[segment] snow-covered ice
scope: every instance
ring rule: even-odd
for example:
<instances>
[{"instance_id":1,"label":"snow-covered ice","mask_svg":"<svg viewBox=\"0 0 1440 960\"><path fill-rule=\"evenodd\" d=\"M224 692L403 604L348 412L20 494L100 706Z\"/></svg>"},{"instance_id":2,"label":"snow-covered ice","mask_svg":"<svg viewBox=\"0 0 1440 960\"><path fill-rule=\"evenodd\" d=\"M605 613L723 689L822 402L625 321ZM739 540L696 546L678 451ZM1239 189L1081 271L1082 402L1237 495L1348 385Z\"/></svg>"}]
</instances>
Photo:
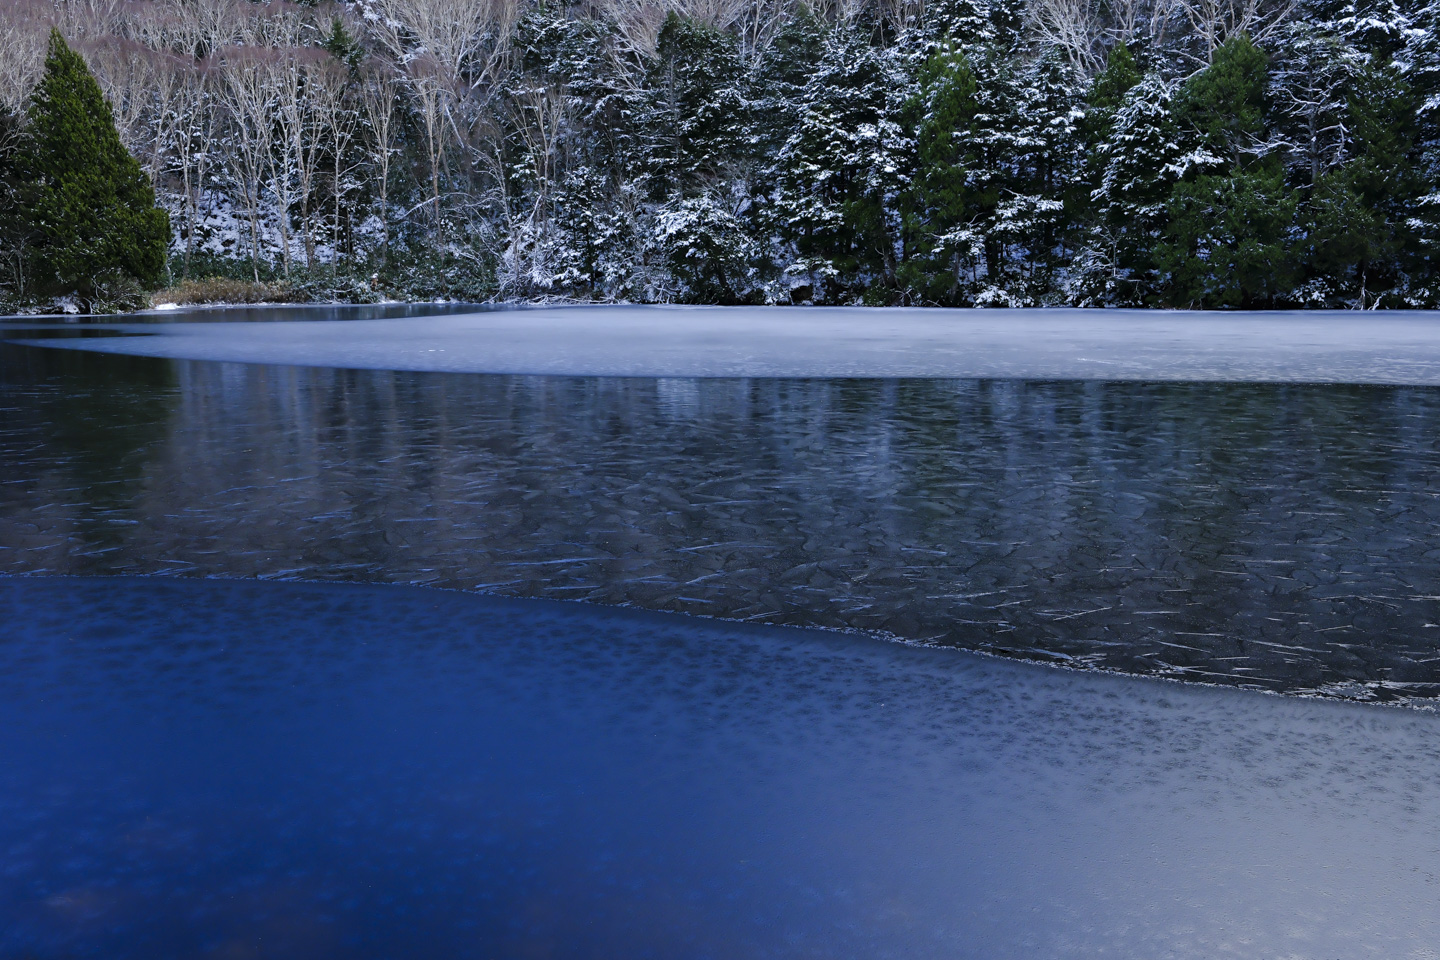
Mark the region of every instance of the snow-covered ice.
<instances>
[{"instance_id":1,"label":"snow-covered ice","mask_svg":"<svg viewBox=\"0 0 1440 960\"><path fill-rule=\"evenodd\" d=\"M107 328L145 336L51 341L52 346L185 359L420 371L658 377L930 377L1123 380L1275 381L1440 384L1440 314L1416 312L1199 313L1195 312L1046 310L978 310L763 307L575 306L493 310L462 315L396 319L111 325Z\"/></svg>"}]
</instances>

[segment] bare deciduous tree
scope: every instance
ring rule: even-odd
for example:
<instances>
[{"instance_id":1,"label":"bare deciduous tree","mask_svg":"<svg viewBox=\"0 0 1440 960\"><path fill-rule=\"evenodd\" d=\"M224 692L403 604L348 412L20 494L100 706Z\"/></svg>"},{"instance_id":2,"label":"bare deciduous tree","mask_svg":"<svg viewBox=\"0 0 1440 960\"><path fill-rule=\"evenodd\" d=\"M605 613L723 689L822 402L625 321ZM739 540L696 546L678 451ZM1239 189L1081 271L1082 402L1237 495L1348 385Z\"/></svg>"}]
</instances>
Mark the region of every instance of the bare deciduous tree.
<instances>
[{"instance_id":1,"label":"bare deciduous tree","mask_svg":"<svg viewBox=\"0 0 1440 960\"><path fill-rule=\"evenodd\" d=\"M1286 120L1280 125L1288 138L1287 147L1294 161L1304 169L1311 184L1317 183L1322 175L1345 160L1351 144L1350 122L1346 108L1350 85L1364 66L1364 57L1338 38L1322 35L1303 24L1292 24L1285 32L1273 63L1270 92L1278 111Z\"/></svg>"},{"instance_id":2,"label":"bare deciduous tree","mask_svg":"<svg viewBox=\"0 0 1440 960\"><path fill-rule=\"evenodd\" d=\"M168 53L152 49L125 37L116 36L85 43L81 48L111 106L118 131L127 147L145 166L153 182L157 180L165 149L169 143L169 127L176 121L174 101L177 93L177 78Z\"/></svg>"},{"instance_id":3,"label":"bare deciduous tree","mask_svg":"<svg viewBox=\"0 0 1440 960\"><path fill-rule=\"evenodd\" d=\"M1104 64L1101 40L1103 33L1098 10L1092 0L1032 0L1027 9L1027 16L1032 34L1043 44L1061 49L1073 67L1084 75L1094 75Z\"/></svg>"},{"instance_id":4,"label":"bare deciduous tree","mask_svg":"<svg viewBox=\"0 0 1440 960\"><path fill-rule=\"evenodd\" d=\"M396 64L400 65L422 128L422 146L429 172L431 220L437 228L442 221L441 182L445 175L451 146L461 144L463 131L474 125L475 99L482 99L504 68L506 47L520 9L519 0L365 0L364 11L370 36ZM473 113L469 118L460 116L463 106Z\"/></svg>"},{"instance_id":5,"label":"bare deciduous tree","mask_svg":"<svg viewBox=\"0 0 1440 960\"><path fill-rule=\"evenodd\" d=\"M372 149L372 159L382 237L381 244L382 255L389 256L389 194L392 161L397 150L400 127L399 99L401 94L400 80L393 65L386 61L372 62L360 91L360 105Z\"/></svg>"},{"instance_id":6,"label":"bare deciduous tree","mask_svg":"<svg viewBox=\"0 0 1440 960\"><path fill-rule=\"evenodd\" d=\"M1261 44L1288 21L1295 8L1296 0L1175 0L1176 5L1203 46L1207 64L1218 48L1231 38L1243 34L1249 35L1253 41Z\"/></svg>"},{"instance_id":7,"label":"bare deciduous tree","mask_svg":"<svg viewBox=\"0 0 1440 960\"><path fill-rule=\"evenodd\" d=\"M43 68L51 7L43 0L3 0L0 4L0 104L17 114L23 112L31 91Z\"/></svg>"},{"instance_id":8,"label":"bare deciduous tree","mask_svg":"<svg viewBox=\"0 0 1440 960\"><path fill-rule=\"evenodd\" d=\"M323 85L326 66L334 62L327 53L314 48L297 47L273 52L266 65L275 103L276 146L271 155L271 189L276 201L277 224L281 234L282 260L288 275L290 264L290 233L294 211L299 208L301 235L309 270L315 266L315 244L310 207L319 166L326 144L327 103L317 96L317 85Z\"/></svg>"},{"instance_id":9,"label":"bare deciduous tree","mask_svg":"<svg viewBox=\"0 0 1440 960\"><path fill-rule=\"evenodd\" d=\"M314 146L323 154L328 153L331 164L331 195L333 216L329 232L333 258L339 253L342 233L342 197L351 188L348 179L351 168L351 147L356 135L358 117L352 98L353 92L351 78L344 65L328 57L316 64L310 73L308 89ZM322 157L316 155L317 164Z\"/></svg>"},{"instance_id":10,"label":"bare deciduous tree","mask_svg":"<svg viewBox=\"0 0 1440 960\"><path fill-rule=\"evenodd\" d=\"M177 57L169 61L175 77L174 109L176 121L171 128L173 170L180 180L182 229L185 242L184 260L187 273L198 241L201 204L213 160L221 113L215 89L216 71L209 60L196 63Z\"/></svg>"},{"instance_id":11,"label":"bare deciduous tree","mask_svg":"<svg viewBox=\"0 0 1440 960\"><path fill-rule=\"evenodd\" d=\"M254 279L259 281L261 198L266 173L270 166L274 146L273 121L276 105L269 77L270 52L262 48L231 46L217 51L218 92L226 110L227 131L230 141L227 156L232 182L246 206Z\"/></svg>"}]
</instances>

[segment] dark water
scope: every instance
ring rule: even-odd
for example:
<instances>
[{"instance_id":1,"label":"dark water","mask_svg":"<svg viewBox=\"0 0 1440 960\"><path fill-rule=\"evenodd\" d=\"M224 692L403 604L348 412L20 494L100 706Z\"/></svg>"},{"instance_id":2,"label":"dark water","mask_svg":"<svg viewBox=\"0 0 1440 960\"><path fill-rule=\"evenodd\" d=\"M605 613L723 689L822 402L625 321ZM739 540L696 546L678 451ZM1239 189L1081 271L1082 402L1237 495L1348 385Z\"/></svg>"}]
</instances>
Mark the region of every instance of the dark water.
<instances>
[{"instance_id":1,"label":"dark water","mask_svg":"<svg viewBox=\"0 0 1440 960\"><path fill-rule=\"evenodd\" d=\"M1440 936L1434 825L1440 814L1440 744L1433 715L1068 672L860 638L565 604L382 586L42 577L0 579L0 957L127 960L389 958L914 958L994 960L1422 957Z\"/></svg>"},{"instance_id":2,"label":"dark water","mask_svg":"<svg viewBox=\"0 0 1440 960\"><path fill-rule=\"evenodd\" d=\"M777 624L859 628L913 640L1115 670L1365 698L1426 698L1440 693L1440 392L1429 388L983 381L647 380L424 374L177 362L0 346L0 573L197 575L432 584L506 595L584 600Z\"/></svg>"}]
</instances>

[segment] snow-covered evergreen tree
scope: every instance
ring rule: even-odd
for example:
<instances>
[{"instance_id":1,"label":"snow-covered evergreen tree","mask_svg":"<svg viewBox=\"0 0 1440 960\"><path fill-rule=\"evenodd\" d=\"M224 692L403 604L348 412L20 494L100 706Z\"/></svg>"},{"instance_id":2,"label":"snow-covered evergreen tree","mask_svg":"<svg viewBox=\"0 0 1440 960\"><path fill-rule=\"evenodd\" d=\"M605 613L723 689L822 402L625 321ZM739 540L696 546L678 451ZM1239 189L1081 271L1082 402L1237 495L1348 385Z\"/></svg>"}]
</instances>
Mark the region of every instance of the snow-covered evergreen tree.
<instances>
[{"instance_id":1,"label":"snow-covered evergreen tree","mask_svg":"<svg viewBox=\"0 0 1440 960\"><path fill-rule=\"evenodd\" d=\"M655 60L648 78L649 100L643 124L647 135L644 160L647 171L653 176L658 195L667 197L700 194L741 166L749 152L745 141L747 103L743 89L744 71L735 37L702 23L670 13L659 33Z\"/></svg>"},{"instance_id":2,"label":"snow-covered evergreen tree","mask_svg":"<svg viewBox=\"0 0 1440 960\"><path fill-rule=\"evenodd\" d=\"M1188 135L1193 147L1184 160L1185 169L1168 202L1164 238L1157 247L1158 261L1167 272L1172 303L1201 307L1266 307L1279 305L1295 285L1293 252L1294 222L1297 199L1285 181L1282 150L1270 140L1267 119L1269 57L1243 34L1229 39L1216 53L1210 65L1184 82L1177 96L1175 114L1182 136Z\"/></svg>"},{"instance_id":3,"label":"snow-covered evergreen tree","mask_svg":"<svg viewBox=\"0 0 1440 960\"><path fill-rule=\"evenodd\" d=\"M1440 306L1440 3L1431 2L1423 7L1414 17L1397 65L1407 86L1415 108L1412 152L1415 195L1406 223L1413 236L1414 252L1410 265L1411 281L1407 302L1417 306Z\"/></svg>"},{"instance_id":4,"label":"snow-covered evergreen tree","mask_svg":"<svg viewBox=\"0 0 1440 960\"><path fill-rule=\"evenodd\" d=\"M895 202L905 178L911 139L896 119L908 87L901 60L889 51L872 46L856 33L841 31L826 38L826 49L801 94L794 130L777 153L770 179L776 186L773 215L782 239L793 247L793 256L785 270L803 289L800 295L820 301L845 302L864 296L867 291L894 289L897 278L900 221Z\"/></svg>"},{"instance_id":5,"label":"snow-covered evergreen tree","mask_svg":"<svg viewBox=\"0 0 1440 960\"><path fill-rule=\"evenodd\" d=\"M177 227L170 248L175 275L288 276L299 295L564 297L651 300L913 303L1377 306L1440 302L1440 7L1432 0L1268 0L1240 3L1070 3L1065 0L956 0L732 6L373 0L331 5L134 0L123 4L40 4L6 26L7 49L0 52L0 101L16 129L40 74L51 20L62 19L94 67L120 136ZM6 289L34 291L16 264L37 265L12 184L0 223Z\"/></svg>"},{"instance_id":6,"label":"snow-covered evergreen tree","mask_svg":"<svg viewBox=\"0 0 1440 960\"><path fill-rule=\"evenodd\" d=\"M1127 91L1094 152L1097 182L1090 197L1093 212L1075 267L1076 296L1080 303L1096 305L1143 306L1163 303L1164 279L1156 254L1169 222L1169 197L1183 170L1186 153L1174 114L1175 84L1153 71Z\"/></svg>"},{"instance_id":7,"label":"snow-covered evergreen tree","mask_svg":"<svg viewBox=\"0 0 1440 960\"><path fill-rule=\"evenodd\" d=\"M1311 24L1353 46L1381 63L1389 61L1404 47L1411 29L1412 17L1398 0L1324 0L1314 5L1313 15L1296 22Z\"/></svg>"},{"instance_id":8,"label":"snow-covered evergreen tree","mask_svg":"<svg viewBox=\"0 0 1440 960\"><path fill-rule=\"evenodd\" d=\"M905 121L916 129L916 170L903 199L906 241L910 253L902 267L902 279L922 302L949 305L969 304L984 273L984 234L988 218L971 181L981 161L972 138L973 125L979 110L978 81L964 53L954 45L939 49L928 58L920 72L916 93L906 108Z\"/></svg>"}]
</instances>

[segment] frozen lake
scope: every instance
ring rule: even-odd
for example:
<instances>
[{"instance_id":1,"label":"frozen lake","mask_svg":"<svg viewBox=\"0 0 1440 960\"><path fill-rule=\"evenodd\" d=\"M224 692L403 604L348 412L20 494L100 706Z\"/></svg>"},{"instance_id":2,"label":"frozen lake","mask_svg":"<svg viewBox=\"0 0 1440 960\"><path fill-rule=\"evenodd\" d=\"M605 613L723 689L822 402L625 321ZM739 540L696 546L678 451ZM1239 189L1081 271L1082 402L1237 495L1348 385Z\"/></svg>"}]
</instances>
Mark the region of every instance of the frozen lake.
<instances>
[{"instance_id":1,"label":"frozen lake","mask_svg":"<svg viewBox=\"0 0 1440 960\"><path fill-rule=\"evenodd\" d=\"M0 346L0 573L199 575L428 584L505 595L571 599L786 625L858 628L910 640L1081 666L1346 697L1404 700L1440 695L1440 576L1440 392L1432 388L1347 385L992 381L525 377L179 361Z\"/></svg>"},{"instance_id":2,"label":"frozen lake","mask_svg":"<svg viewBox=\"0 0 1440 960\"><path fill-rule=\"evenodd\" d=\"M809 957L1428 958L1440 940L1440 718L1440 390L1430 316L1267 317L610 309L470 312L431 317L391 307L176 312L118 323L0 320L0 372L0 688L0 957Z\"/></svg>"},{"instance_id":3,"label":"frozen lake","mask_svg":"<svg viewBox=\"0 0 1440 960\"><path fill-rule=\"evenodd\" d=\"M158 315L166 323L111 325L107 328L140 336L84 341L85 349L184 359L394 370L627 377L901 377L1377 383L1440 385L1440 317L1432 313L1383 312L1210 313L1149 311L873 309L861 308L584 306L497 310L433 317L366 316L386 308L340 308L365 317L343 324L296 320L297 308L242 308L243 323L193 322L222 315L207 311Z\"/></svg>"},{"instance_id":4,"label":"frozen lake","mask_svg":"<svg viewBox=\"0 0 1440 960\"><path fill-rule=\"evenodd\" d=\"M1427 958L1440 938L1435 822L1440 815L1440 740L1433 715L1068 672L830 634L395 587L154 580L25 578L0 581L8 634L0 649L0 832L0 955L22 957L567 957L1094 958Z\"/></svg>"}]
</instances>

